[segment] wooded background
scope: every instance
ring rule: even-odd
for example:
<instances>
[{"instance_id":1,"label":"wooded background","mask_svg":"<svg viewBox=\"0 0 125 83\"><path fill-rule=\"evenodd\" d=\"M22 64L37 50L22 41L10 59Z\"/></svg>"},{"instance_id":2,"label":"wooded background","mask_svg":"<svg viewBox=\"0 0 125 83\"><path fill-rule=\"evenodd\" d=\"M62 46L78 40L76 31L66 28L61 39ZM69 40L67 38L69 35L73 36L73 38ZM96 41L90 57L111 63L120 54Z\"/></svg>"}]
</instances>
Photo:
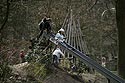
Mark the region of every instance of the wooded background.
<instances>
[{"instance_id":1,"label":"wooded background","mask_svg":"<svg viewBox=\"0 0 125 83\"><path fill-rule=\"evenodd\" d=\"M118 30L116 24L116 7L115 9L116 3L117 5L116 0L0 0L0 37L1 53L3 53L3 50L11 50L16 49L18 50L16 54L18 54L19 50L22 49L28 50L29 41L31 38L36 37L39 33L39 28L38 24L44 16L45 15L46 15L51 18L52 18L52 27L54 32L58 32L57 31L62 25L66 15L69 11L71 8L73 11L73 16L75 19L79 19L80 21L81 28L89 50L91 55L97 59L97 60L101 60L102 56L106 57L107 61L111 61L117 59L118 55ZM7 53L4 54L7 55Z\"/></svg>"},{"instance_id":2,"label":"wooded background","mask_svg":"<svg viewBox=\"0 0 125 83\"><path fill-rule=\"evenodd\" d=\"M13 0L7 0L10 2L7 4L6 0L1 0L1 7L0 25L2 26L6 19L8 20L1 31L1 37L2 43L7 43L7 40L19 39L20 40L28 40L35 36L39 33L39 29L38 24L46 13L47 15L47 16L52 18L53 24L53 30L56 31L62 26L64 19L70 8L72 8L73 12L74 18L79 19L80 19L81 28L86 39L89 50L92 55L97 56L101 56L99 55L105 56L109 55L114 56L116 56L118 52L117 30L116 26L115 9L115 5L114 1L110 0L104 1L106 0L76 0L44 0L40 1L40 0L35 1L29 0L19 0L21 1ZM7 5L9 5L9 8L7 8ZM8 17L7 15L8 13Z\"/></svg>"}]
</instances>

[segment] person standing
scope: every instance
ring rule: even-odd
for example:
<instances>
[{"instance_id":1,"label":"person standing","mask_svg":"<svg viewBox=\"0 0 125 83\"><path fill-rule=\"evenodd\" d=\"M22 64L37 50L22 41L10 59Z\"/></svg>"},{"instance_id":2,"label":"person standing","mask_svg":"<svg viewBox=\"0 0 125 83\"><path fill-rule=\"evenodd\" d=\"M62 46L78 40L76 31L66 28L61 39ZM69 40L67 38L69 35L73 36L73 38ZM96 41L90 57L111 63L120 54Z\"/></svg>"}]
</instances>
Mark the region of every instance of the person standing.
<instances>
[{"instance_id":1,"label":"person standing","mask_svg":"<svg viewBox=\"0 0 125 83\"><path fill-rule=\"evenodd\" d=\"M43 33L43 31L47 30L47 34L51 33L51 22L52 22L51 18L44 17L40 23L39 24L40 33L37 38L38 41L40 37Z\"/></svg>"},{"instance_id":2,"label":"person standing","mask_svg":"<svg viewBox=\"0 0 125 83\"><path fill-rule=\"evenodd\" d=\"M21 63L25 62L25 55L24 50L21 50L19 55L21 60Z\"/></svg>"},{"instance_id":3,"label":"person standing","mask_svg":"<svg viewBox=\"0 0 125 83\"><path fill-rule=\"evenodd\" d=\"M102 57L102 60L101 65L104 67L106 67L106 58L104 57Z\"/></svg>"}]
</instances>

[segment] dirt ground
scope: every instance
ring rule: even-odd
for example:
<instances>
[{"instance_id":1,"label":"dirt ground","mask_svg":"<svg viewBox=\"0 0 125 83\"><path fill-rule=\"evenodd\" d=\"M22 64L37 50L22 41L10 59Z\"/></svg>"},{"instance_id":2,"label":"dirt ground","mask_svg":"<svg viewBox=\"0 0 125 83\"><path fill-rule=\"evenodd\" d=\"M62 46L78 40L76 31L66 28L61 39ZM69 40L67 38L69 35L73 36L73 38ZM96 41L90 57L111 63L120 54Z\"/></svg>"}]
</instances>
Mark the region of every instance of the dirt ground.
<instances>
[{"instance_id":1,"label":"dirt ground","mask_svg":"<svg viewBox=\"0 0 125 83\"><path fill-rule=\"evenodd\" d=\"M106 83L106 81L107 81L105 77L104 77L98 73L93 74L85 73L87 74L84 73L79 76L77 75L69 74L69 73L64 71L64 70L58 68L54 68L53 73L45 78L42 82L37 82L40 83ZM26 73L27 72L23 70L23 66L24 67L28 66L28 63L26 62L21 64L15 65L13 67L13 73L16 74L17 74L23 77L27 75ZM31 82L34 83L36 82Z\"/></svg>"}]
</instances>

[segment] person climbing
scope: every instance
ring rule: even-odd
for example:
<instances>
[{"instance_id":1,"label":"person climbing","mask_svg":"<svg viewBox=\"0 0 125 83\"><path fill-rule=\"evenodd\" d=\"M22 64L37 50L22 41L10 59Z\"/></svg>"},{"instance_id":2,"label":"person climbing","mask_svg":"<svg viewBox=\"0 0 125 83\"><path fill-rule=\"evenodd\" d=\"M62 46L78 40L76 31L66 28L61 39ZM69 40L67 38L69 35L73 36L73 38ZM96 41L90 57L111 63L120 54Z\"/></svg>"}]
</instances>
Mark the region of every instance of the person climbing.
<instances>
[{"instance_id":1,"label":"person climbing","mask_svg":"<svg viewBox=\"0 0 125 83\"><path fill-rule=\"evenodd\" d=\"M59 62L60 62L59 59L61 56L61 54L64 58L64 55L60 49L58 45L57 47L52 54L53 56L53 62L54 66L58 66Z\"/></svg>"},{"instance_id":2,"label":"person climbing","mask_svg":"<svg viewBox=\"0 0 125 83\"><path fill-rule=\"evenodd\" d=\"M55 39L61 41L61 42L65 41L64 33L64 29L62 27L55 36Z\"/></svg>"},{"instance_id":3,"label":"person climbing","mask_svg":"<svg viewBox=\"0 0 125 83\"><path fill-rule=\"evenodd\" d=\"M47 34L51 33L51 20L52 22L51 18L44 17L40 23L39 24L40 33L37 38L38 41L41 35L42 35L44 30L47 30Z\"/></svg>"},{"instance_id":4,"label":"person climbing","mask_svg":"<svg viewBox=\"0 0 125 83\"><path fill-rule=\"evenodd\" d=\"M25 55L24 50L21 50L19 54L20 60L21 58L21 63L25 62Z\"/></svg>"}]
</instances>

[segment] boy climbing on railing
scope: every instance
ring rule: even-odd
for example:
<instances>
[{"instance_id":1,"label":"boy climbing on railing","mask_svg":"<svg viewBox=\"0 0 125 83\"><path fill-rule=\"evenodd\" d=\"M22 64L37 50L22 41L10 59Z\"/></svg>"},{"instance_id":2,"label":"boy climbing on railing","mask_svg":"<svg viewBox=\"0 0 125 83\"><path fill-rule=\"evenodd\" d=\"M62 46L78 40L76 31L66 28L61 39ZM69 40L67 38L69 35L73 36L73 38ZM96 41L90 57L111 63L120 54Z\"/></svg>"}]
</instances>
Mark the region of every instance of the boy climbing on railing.
<instances>
[{"instance_id":1,"label":"boy climbing on railing","mask_svg":"<svg viewBox=\"0 0 125 83\"><path fill-rule=\"evenodd\" d=\"M62 55L64 58L64 55L60 49L60 47L58 45L57 47L52 54L53 56L53 62L54 66L58 66L58 65L60 61L59 59Z\"/></svg>"}]
</instances>

